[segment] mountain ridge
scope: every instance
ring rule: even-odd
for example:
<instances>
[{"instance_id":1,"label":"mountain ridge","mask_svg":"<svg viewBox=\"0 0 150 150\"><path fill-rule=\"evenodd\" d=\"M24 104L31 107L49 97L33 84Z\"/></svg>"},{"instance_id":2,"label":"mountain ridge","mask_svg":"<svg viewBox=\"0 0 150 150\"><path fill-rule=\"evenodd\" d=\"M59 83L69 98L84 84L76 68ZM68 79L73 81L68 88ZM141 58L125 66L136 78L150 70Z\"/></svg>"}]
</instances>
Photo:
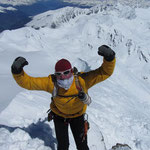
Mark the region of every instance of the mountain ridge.
<instances>
[{"instance_id":1,"label":"mountain ridge","mask_svg":"<svg viewBox=\"0 0 150 150\"><path fill-rule=\"evenodd\" d=\"M150 7L150 3L149 0L125 0L127 1L121 0L108 0L110 1L106 0L91 0L93 1L89 0L58 0L64 2L77 4L79 5L94 6L100 4L112 4L110 5L114 4L112 5L119 3L123 5L126 5L134 7L143 7L145 8ZM15 6L20 5L29 5L42 1L52 1L50 0L12 0L14 1L6 0L0 0L0 4L9 5Z\"/></svg>"},{"instance_id":2,"label":"mountain ridge","mask_svg":"<svg viewBox=\"0 0 150 150\"><path fill-rule=\"evenodd\" d=\"M116 47L124 43L124 47L126 47L127 51L126 56L131 57L132 59L132 55L137 55L138 61L141 61L142 64L147 66L150 62L149 63L150 57L150 53L147 49L146 46L148 46L148 41L149 40L145 40L145 47L141 45L140 46L141 39L140 34L141 34L147 39L148 39L149 35L148 33L149 29L149 23L148 18L150 17L144 18L148 20L146 21L148 22L142 23L142 18L141 20L142 14L139 14L139 9L132 8L128 6L125 7L121 5L116 6L98 5L89 9L84 9L68 7L60 9L61 10L52 11L48 11L42 14L33 17L33 21L29 22L26 26L32 27L36 29L45 28L45 27L54 28L58 28L68 24L68 25L72 24L73 25L75 21L81 20L80 17L84 17L93 16L99 15L102 19L102 21L98 22L95 21L97 30L96 32L97 32L96 38L100 40L102 38L100 37L105 37L111 47ZM134 27L127 31L128 27L128 23L133 24L137 24L139 31L141 27L142 28L144 29L143 31L135 36L130 36L132 33L132 31L136 30ZM117 16L127 27L123 32L121 28L121 23L114 23ZM147 72L146 75L143 75L143 79L148 80L150 79L150 77ZM145 13L149 11L146 9L141 9L141 11L146 11ZM88 46L93 47L90 42ZM103 25L106 21L106 24L103 28ZM140 20L138 21L140 22L136 22L136 19ZM128 35L125 34L128 33ZM106 17L101 17L104 16ZM132 30L131 32L129 31ZM146 34L144 33L147 32Z\"/></svg>"},{"instance_id":3,"label":"mountain ridge","mask_svg":"<svg viewBox=\"0 0 150 150\"><path fill-rule=\"evenodd\" d=\"M150 1L148 0L137 0L139 1L135 0L125 0L127 1L121 0L91 0L93 1L89 0L64 0L64 2L79 4L79 5L94 6L100 4L104 5L106 4L115 5L119 3L123 5L133 7L146 8L150 7Z\"/></svg>"}]
</instances>

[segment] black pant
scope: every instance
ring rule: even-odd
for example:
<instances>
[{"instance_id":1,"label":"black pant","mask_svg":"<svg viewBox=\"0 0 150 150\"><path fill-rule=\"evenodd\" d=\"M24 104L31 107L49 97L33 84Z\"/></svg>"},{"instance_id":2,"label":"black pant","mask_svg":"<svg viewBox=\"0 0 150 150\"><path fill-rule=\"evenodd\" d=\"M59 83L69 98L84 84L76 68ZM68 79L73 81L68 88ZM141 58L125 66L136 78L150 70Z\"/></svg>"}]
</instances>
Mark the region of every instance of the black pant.
<instances>
[{"instance_id":1,"label":"black pant","mask_svg":"<svg viewBox=\"0 0 150 150\"><path fill-rule=\"evenodd\" d=\"M66 119L57 115L54 115L54 121L56 136L58 144L58 146L57 150L68 150L69 148L69 139L68 130L68 126L70 123L71 130L73 134L75 141L77 149L78 150L89 150L87 143L87 137L86 135L84 140L83 141L84 131L84 115L83 115L79 117Z\"/></svg>"}]
</instances>

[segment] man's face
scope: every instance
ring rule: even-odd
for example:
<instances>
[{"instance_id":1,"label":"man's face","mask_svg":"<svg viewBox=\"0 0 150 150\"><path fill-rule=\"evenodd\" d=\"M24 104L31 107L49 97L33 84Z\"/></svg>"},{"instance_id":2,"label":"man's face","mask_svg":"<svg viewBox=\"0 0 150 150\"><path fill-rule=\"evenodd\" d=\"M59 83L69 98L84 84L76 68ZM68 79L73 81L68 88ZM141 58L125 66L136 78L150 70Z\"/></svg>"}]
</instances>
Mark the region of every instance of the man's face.
<instances>
[{"instance_id":1,"label":"man's face","mask_svg":"<svg viewBox=\"0 0 150 150\"><path fill-rule=\"evenodd\" d=\"M60 80L63 80L68 79L73 75L72 70L73 69L70 69L65 71L59 72L55 72L56 78Z\"/></svg>"}]
</instances>

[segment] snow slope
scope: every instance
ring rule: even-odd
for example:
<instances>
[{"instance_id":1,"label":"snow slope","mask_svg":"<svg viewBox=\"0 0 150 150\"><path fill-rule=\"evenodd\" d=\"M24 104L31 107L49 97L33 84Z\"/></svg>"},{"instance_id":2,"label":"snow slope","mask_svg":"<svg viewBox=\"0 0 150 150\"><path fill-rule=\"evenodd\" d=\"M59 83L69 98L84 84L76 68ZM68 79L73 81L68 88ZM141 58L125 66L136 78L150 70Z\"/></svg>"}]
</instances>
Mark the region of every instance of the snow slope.
<instances>
[{"instance_id":1,"label":"snow slope","mask_svg":"<svg viewBox=\"0 0 150 150\"><path fill-rule=\"evenodd\" d=\"M46 12L35 17L26 27L11 31L7 30L0 34L0 80L2 84L0 86L1 103L0 124L0 150L30 150L34 149L41 150L56 150L56 141L53 122L48 123L46 120L46 112L49 107L51 94L40 91L29 91L21 88L16 84L11 75L10 67L14 59L19 56L25 57L30 64L24 68L27 73L33 76L47 76L54 71L54 67L57 60L64 58L68 59L75 66L81 71L87 71L99 67L103 59L97 55L97 49L101 44L106 44L112 47L116 53L116 67L113 75L107 80L98 84L88 91L93 100L87 111L89 115L90 128L88 136L88 141L90 150L110 150L112 146L117 143L128 144L134 150L150 150L150 120L149 116L150 112L150 66L149 62L150 56L150 46L149 42L150 34L150 9L132 9L128 6L124 7L120 5L113 7L97 6L90 9L80 9L68 7L59 10ZM70 149L75 150L75 144L70 131ZM116 150L124 150L120 148ZM128 150L131 148L125 148Z\"/></svg>"}]
</instances>

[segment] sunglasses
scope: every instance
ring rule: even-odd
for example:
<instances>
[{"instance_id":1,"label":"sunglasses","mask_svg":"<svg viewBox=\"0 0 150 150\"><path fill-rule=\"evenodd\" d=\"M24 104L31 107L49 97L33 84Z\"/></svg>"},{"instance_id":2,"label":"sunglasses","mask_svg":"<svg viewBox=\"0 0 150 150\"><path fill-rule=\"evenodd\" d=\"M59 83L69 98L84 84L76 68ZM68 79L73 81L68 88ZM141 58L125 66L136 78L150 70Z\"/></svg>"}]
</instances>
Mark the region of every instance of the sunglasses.
<instances>
[{"instance_id":1,"label":"sunglasses","mask_svg":"<svg viewBox=\"0 0 150 150\"><path fill-rule=\"evenodd\" d=\"M70 69L68 70L67 70L63 72L55 72L55 74L56 76L65 75L65 76L69 74L71 71L71 69Z\"/></svg>"}]
</instances>

